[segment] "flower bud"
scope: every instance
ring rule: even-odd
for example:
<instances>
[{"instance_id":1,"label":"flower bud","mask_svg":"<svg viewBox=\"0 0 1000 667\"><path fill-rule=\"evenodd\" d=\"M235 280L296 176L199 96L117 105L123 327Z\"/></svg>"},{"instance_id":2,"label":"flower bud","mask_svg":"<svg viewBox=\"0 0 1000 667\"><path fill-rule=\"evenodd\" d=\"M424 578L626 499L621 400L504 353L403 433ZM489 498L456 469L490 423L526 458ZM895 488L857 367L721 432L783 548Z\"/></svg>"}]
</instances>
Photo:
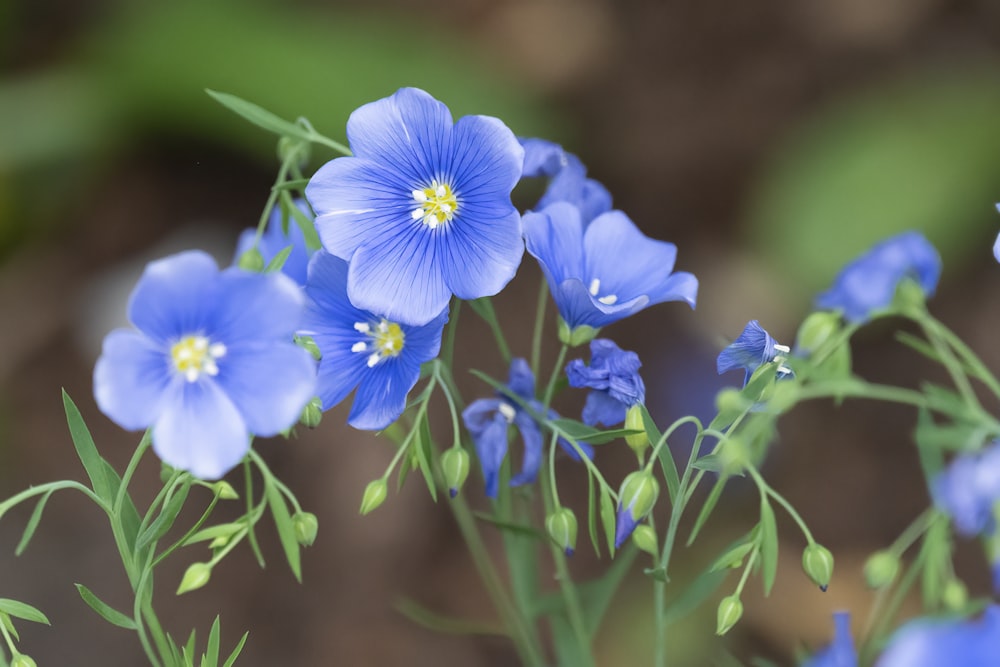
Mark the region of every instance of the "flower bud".
<instances>
[{"instance_id":1,"label":"flower bud","mask_svg":"<svg viewBox=\"0 0 1000 667\"><path fill-rule=\"evenodd\" d=\"M470 468L470 458L467 452L461 447L452 447L444 452L441 456L440 463L444 480L451 498L456 497L468 476Z\"/></svg>"},{"instance_id":2,"label":"flower bud","mask_svg":"<svg viewBox=\"0 0 1000 667\"><path fill-rule=\"evenodd\" d=\"M560 342L568 345L574 347L588 343L596 337L599 332L599 328L595 328L585 325L581 325L571 330L568 324L560 317L558 323L558 335Z\"/></svg>"},{"instance_id":3,"label":"flower bud","mask_svg":"<svg viewBox=\"0 0 1000 667\"><path fill-rule=\"evenodd\" d=\"M280 137L277 144L277 156L280 161L294 160L296 165L302 170L308 163L311 150L311 146L309 142L298 138L285 135Z\"/></svg>"},{"instance_id":4,"label":"flower bud","mask_svg":"<svg viewBox=\"0 0 1000 667\"><path fill-rule=\"evenodd\" d=\"M813 582L817 584L822 591L826 591L831 579L834 567L834 559L830 551L818 543L812 543L804 549L802 559L802 565L805 572Z\"/></svg>"},{"instance_id":5,"label":"flower bud","mask_svg":"<svg viewBox=\"0 0 1000 667\"><path fill-rule=\"evenodd\" d=\"M738 437L732 437L723 441L719 454L723 472L727 474L736 474L742 472L746 467L750 460L750 456L746 444Z\"/></svg>"},{"instance_id":6,"label":"flower bud","mask_svg":"<svg viewBox=\"0 0 1000 667\"><path fill-rule=\"evenodd\" d=\"M201 588L209 581L212 569L212 564L201 562L197 562L190 565L183 576L182 580L176 592L177 595Z\"/></svg>"},{"instance_id":7,"label":"flower bud","mask_svg":"<svg viewBox=\"0 0 1000 667\"><path fill-rule=\"evenodd\" d=\"M717 611L717 625L716 634L721 636L727 633L741 618L743 611L743 606L738 596L732 595L724 598L720 601Z\"/></svg>"},{"instance_id":8,"label":"flower bud","mask_svg":"<svg viewBox=\"0 0 1000 667\"><path fill-rule=\"evenodd\" d=\"M314 514L307 512L298 512L293 515L292 520L293 529L297 542L303 546L311 546L314 542L316 538L318 530L318 522L317 518Z\"/></svg>"},{"instance_id":9,"label":"flower bud","mask_svg":"<svg viewBox=\"0 0 1000 667\"><path fill-rule=\"evenodd\" d=\"M641 470L629 474L623 481L619 491L619 501L616 520L615 548L620 549L626 538L630 536L638 524L651 510L655 504L659 493L659 485L655 478L648 472Z\"/></svg>"},{"instance_id":10,"label":"flower bud","mask_svg":"<svg viewBox=\"0 0 1000 667\"><path fill-rule=\"evenodd\" d=\"M874 589L882 588L891 584L894 580L900 568L900 560L896 555L887 550L882 550L871 555L866 562L864 568L864 574L868 586Z\"/></svg>"},{"instance_id":11,"label":"flower bud","mask_svg":"<svg viewBox=\"0 0 1000 667\"><path fill-rule=\"evenodd\" d=\"M232 536L230 533L226 535L220 535L213 538L209 544L209 549L217 549L225 547L229 542Z\"/></svg>"},{"instance_id":12,"label":"flower bud","mask_svg":"<svg viewBox=\"0 0 1000 667\"><path fill-rule=\"evenodd\" d=\"M266 264L260 251L255 245L240 255L237 265L241 269L252 272L259 273L263 271Z\"/></svg>"},{"instance_id":13,"label":"flower bud","mask_svg":"<svg viewBox=\"0 0 1000 667\"><path fill-rule=\"evenodd\" d=\"M307 350L316 361L320 361L322 357L322 352L311 336L301 335L296 335L294 339L295 343L304 349Z\"/></svg>"},{"instance_id":14,"label":"flower bud","mask_svg":"<svg viewBox=\"0 0 1000 667\"><path fill-rule=\"evenodd\" d=\"M716 409L719 414L727 414L735 416L742 412L750 406L750 401L742 395L740 391L732 388L728 388L720 391L716 397Z\"/></svg>"},{"instance_id":15,"label":"flower bud","mask_svg":"<svg viewBox=\"0 0 1000 667\"><path fill-rule=\"evenodd\" d=\"M235 500L240 497L231 484L223 480L221 480L212 484L213 492L222 500Z\"/></svg>"},{"instance_id":16,"label":"flower bud","mask_svg":"<svg viewBox=\"0 0 1000 667\"><path fill-rule=\"evenodd\" d=\"M384 478L375 480L369 483L365 489L360 509L360 514L365 515L376 509L383 503L387 496L387 483Z\"/></svg>"},{"instance_id":17,"label":"flower bud","mask_svg":"<svg viewBox=\"0 0 1000 667\"><path fill-rule=\"evenodd\" d=\"M907 276L902 279L897 286L892 303L892 307L904 312L916 309L921 311L926 300L925 292L920 283Z\"/></svg>"},{"instance_id":18,"label":"flower bud","mask_svg":"<svg viewBox=\"0 0 1000 667\"><path fill-rule=\"evenodd\" d=\"M968 595L967 588L961 580L956 579L952 579L945 584L942 593L942 601L944 605L948 610L956 612L962 610L968 602Z\"/></svg>"},{"instance_id":19,"label":"flower bud","mask_svg":"<svg viewBox=\"0 0 1000 667\"><path fill-rule=\"evenodd\" d=\"M626 413L624 428L632 430L639 430L643 433L625 436L626 443L634 451L641 461L645 451L651 444L645 430L645 426L641 408L638 404L630 407Z\"/></svg>"},{"instance_id":20,"label":"flower bud","mask_svg":"<svg viewBox=\"0 0 1000 667\"><path fill-rule=\"evenodd\" d=\"M10 667L37 667L35 661L30 656L23 654L17 654L10 662Z\"/></svg>"},{"instance_id":21,"label":"flower bud","mask_svg":"<svg viewBox=\"0 0 1000 667\"><path fill-rule=\"evenodd\" d=\"M796 341L796 348L799 353L805 354L816 350L840 330L841 324L841 318L837 313L823 311L813 313L806 318L799 329Z\"/></svg>"},{"instance_id":22,"label":"flower bud","mask_svg":"<svg viewBox=\"0 0 1000 667\"><path fill-rule=\"evenodd\" d=\"M568 508L560 507L547 517L545 521L546 529L549 535L565 552L567 556L573 556L577 537L577 521L573 512Z\"/></svg>"},{"instance_id":23,"label":"flower bud","mask_svg":"<svg viewBox=\"0 0 1000 667\"><path fill-rule=\"evenodd\" d=\"M655 558L657 557L658 540L655 530L647 524L643 524L636 527L632 534L632 541L638 549L649 554Z\"/></svg>"},{"instance_id":24,"label":"flower bud","mask_svg":"<svg viewBox=\"0 0 1000 667\"><path fill-rule=\"evenodd\" d=\"M321 421L323 412L321 400L317 397L313 397L305 406L300 416L299 421L306 427L311 429L317 427Z\"/></svg>"}]
</instances>

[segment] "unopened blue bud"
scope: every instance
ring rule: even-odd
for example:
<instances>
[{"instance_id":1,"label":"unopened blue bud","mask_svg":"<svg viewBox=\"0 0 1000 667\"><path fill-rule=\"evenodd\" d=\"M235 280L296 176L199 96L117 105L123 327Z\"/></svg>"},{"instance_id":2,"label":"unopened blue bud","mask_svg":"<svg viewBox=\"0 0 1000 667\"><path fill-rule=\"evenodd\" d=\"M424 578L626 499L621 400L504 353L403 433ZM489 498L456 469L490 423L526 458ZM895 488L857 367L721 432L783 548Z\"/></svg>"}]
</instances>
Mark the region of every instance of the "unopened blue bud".
<instances>
[{"instance_id":1,"label":"unopened blue bud","mask_svg":"<svg viewBox=\"0 0 1000 667\"><path fill-rule=\"evenodd\" d=\"M572 556L575 550L578 524L574 514L569 508L561 507L548 516L545 521L546 529L549 535L565 552L567 556Z\"/></svg>"},{"instance_id":2,"label":"unopened blue bud","mask_svg":"<svg viewBox=\"0 0 1000 667\"><path fill-rule=\"evenodd\" d=\"M623 481L619 491L619 500L616 524L615 549L620 548L626 538L630 536L639 522L648 514L655 504L659 493L659 485L654 476L645 470L641 470L629 474Z\"/></svg>"}]
</instances>

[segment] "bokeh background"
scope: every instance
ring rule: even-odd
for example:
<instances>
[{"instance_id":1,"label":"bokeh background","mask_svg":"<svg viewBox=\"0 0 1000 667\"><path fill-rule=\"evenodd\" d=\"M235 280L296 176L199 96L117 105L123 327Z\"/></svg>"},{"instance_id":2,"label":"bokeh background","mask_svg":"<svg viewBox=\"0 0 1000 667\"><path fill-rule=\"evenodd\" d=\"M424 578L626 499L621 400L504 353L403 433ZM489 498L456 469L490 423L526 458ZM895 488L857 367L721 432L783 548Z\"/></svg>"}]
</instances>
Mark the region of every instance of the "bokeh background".
<instances>
[{"instance_id":1,"label":"bokeh background","mask_svg":"<svg viewBox=\"0 0 1000 667\"><path fill-rule=\"evenodd\" d=\"M121 469L139 437L119 430L98 412L91 396L91 372L104 333L124 322L124 301L145 261L176 250L201 246L228 263L238 232L256 222L277 168L273 138L222 109L203 92L207 88L238 94L288 118L307 116L320 131L340 140L350 110L408 84L422 87L449 104L455 114L484 113L502 117L518 134L556 139L583 159L645 233L679 244L679 267L702 280L698 309L661 305L605 331L643 359L650 409L661 424L683 414L709 415L715 390L740 378L716 378L713 356L754 317L785 343L840 265L876 240L907 228L921 229L940 248L946 270L932 308L999 370L1000 270L989 253L1000 219L993 206L1000 197L1000 5L990 0L817 0L809 1L496 0L240 1L9 0L0 4L0 496L58 478L83 479L63 420L60 386L77 400L103 453ZM389 444L344 426L346 405L329 412L320 428L291 439L260 442L259 450L320 521L319 541L304 553L302 586L287 571L274 532L260 531L268 568L260 571L246 548L238 550L205 588L176 600L172 593L186 564L206 556L193 546L164 566L157 590L165 624L178 637L222 614L223 647L252 630L240 665L511 665L516 659L501 639L442 635L417 625L396 610L405 598L450 616L490 620L491 611L448 515L415 480L366 519L356 515L362 489L392 458ZM781 572L769 600L751 585L744 620L726 639L727 659L714 638L714 605L710 602L673 628L675 665L747 664L756 656L784 665L829 639L831 610L849 607L859 630L872 599L859 572L866 554L891 541L928 501L909 437L916 417L904 408L849 403L843 406L807 405L784 420L765 472L838 558L831 590L823 595L798 570L803 539L780 514ZM24 648L42 665L139 665L144 661L134 636L101 622L78 598L72 583L83 583L119 609L129 605L127 585L101 512L68 495L54 498L26 555L12 556L31 507L11 511L0 525L0 594L33 603L50 615L52 629L20 623ZM598 640L600 665L645 664L650 650L651 589L637 564ZM753 526L755 492L737 482L729 490L701 542L677 554L676 590L727 542ZM939 374L894 343L891 327L875 327L857 336L856 365L863 376L907 384ZM517 355L528 353L527 321L540 275L529 260L496 304ZM504 377L487 332L468 312L462 324L458 362ZM983 592L988 578L974 544L961 544L958 568ZM632 454L623 448L599 452L613 484L630 470ZM585 479L566 465L564 496L584 505ZM150 459L136 480L140 499L150 500L159 467ZM582 577L600 567L583 544L574 566ZM462 377L465 397L489 393L484 384ZM482 483L474 476L465 493L478 499ZM315 149L310 170L332 156ZM580 406L570 397L558 406L568 414Z\"/></svg>"}]
</instances>

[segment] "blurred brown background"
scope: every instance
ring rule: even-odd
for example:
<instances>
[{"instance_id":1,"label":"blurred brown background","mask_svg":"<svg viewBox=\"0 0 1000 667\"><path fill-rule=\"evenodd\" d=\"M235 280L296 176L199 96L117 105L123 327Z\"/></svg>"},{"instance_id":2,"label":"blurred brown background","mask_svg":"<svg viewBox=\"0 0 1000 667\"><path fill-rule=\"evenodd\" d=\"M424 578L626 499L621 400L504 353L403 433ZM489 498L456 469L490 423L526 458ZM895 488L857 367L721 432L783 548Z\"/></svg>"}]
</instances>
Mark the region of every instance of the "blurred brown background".
<instances>
[{"instance_id":1,"label":"blurred brown background","mask_svg":"<svg viewBox=\"0 0 1000 667\"><path fill-rule=\"evenodd\" d=\"M946 270L933 309L996 368L1000 270L988 253L1000 221L992 207L1000 192L1000 5L989 0L779 1L442 0L361 2L12 0L0 11L0 496L54 479L83 477L65 427L59 389L65 387L81 407L102 452L121 469L139 436L122 432L96 410L89 378L104 333L124 322L124 300L145 261L185 247L204 247L229 262L238 231L256 222L276 170L273 138L218 107L202 89L229 91L292 119L303 114L321 131L340 140L350 110L405 85L419 85L449 104L455 114L484 113L501 117L519 134L554 138L579 155L645 233L679 244L679 266L702 279L698 310L674 304L653 308L604 332L642 356L650 409L662 424L682 414L710 415L714 390L739 378L715 378L713 355L753 317L788 344L816 292L830 282L838 266L874 241L906 228L921 228L941 249ZM197 627L202 638L220 612L224 649L251 630L240 665L510 665L515 658L502 640L434 635L393 611L403 596L446 614L488 620L492 615L447 512L431 503L417 478L366 519L356 515L362 489L392 458L386 443L343 426L348 406L339 406L316 431L257 445L275 471L320 518L319 540L303 553L304 585L294 583L270 529L260 532L269 567L260 572L246 548L236 550L206 588L178 599L172 594L187 563L206 557L194 546L167 562L157 583L164 621L176 638ZM765 471L838 558L834 583L824 596L798 570L803 539L781 515L782 569L769 600L749 592L744 619L724 643L744 663L757 656L792 665L796 651L828 640L831 609L852 608L859 628L872 597L863 587L859 567L868 553L892 540L928 502L909 439L915 415L893 406L806 406L785 420ZM52 629L21 623L22 648L43 665L138 665L144 661L135 637L100 620L79 600L71 584L81 582L120 609L130 605L126 582L101 513L66 494L53 498L29 551L18 559L12 554L31 507L11 511L0 524L0 595L36 604L50 616ZM646 664L650 653L651 590L638 562L597 642L601 665ZM699 544L677 554L675 582L704 565L718 547L752 527L757 500L752 490L736 483ZM856 370L867 377L909 384L933 372L893 342L891 329L878 327L857 337ZM528 353L527 321L540 275L530 259L497 305L516 354ZM677 665L719 665L712 604L708 603L674 635ZM461 327L459 362L505 377L485 330L467 311ZM959 552L961 572L985 592L986 570L971 543ZM598 454L613 484L630 470L631 454L623 447ZM159 469L150 459L135 484L141 501L149 502ZM565 497L585 501L584 478L565 465ZM583 535L575 567L583 574L596 567ZM466 399L489 393L484 385L462 377ZM464 493L478 502L482 486L474 474ZM568 414L580 407L571 398L558 406ZM316 149L311 169L331 157Z\"/></svg>"}]
</instances>

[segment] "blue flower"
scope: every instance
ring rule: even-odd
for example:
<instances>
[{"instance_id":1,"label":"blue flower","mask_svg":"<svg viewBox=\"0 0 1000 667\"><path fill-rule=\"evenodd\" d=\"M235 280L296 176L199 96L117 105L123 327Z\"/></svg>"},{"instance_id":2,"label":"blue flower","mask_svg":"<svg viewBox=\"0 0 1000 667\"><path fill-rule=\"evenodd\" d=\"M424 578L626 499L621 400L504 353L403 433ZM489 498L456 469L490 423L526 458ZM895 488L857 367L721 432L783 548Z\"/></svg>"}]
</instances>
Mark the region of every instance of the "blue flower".
<instances>
[{"instance_id":1,"label":"blue flower","mask_svg":"<svg viewBox=\"0 0 1000 667\"><path fill-rule=\"evenodd\" d=\"M547 189L534 209L541 209L558 201L564 201L574 205L580 210L584 226L599 215L611 210L612 198L607 189L597 181L586 177L586 168L577 156L567 152L559 145L546 140L535 138L519 139L525 151L523 178L546 177L550 179Z\"/></svg>"},{"instance_id":2,"label":"blue flower","mask_svg":"<svg viewBox=\"0 0 1000 667\"><path fill-rule=\"evenodd\" d=\"M355 307L348 298L349 267L345 261L321 250L311 260L306 288L307 306L300 333L311 336L322 354L318 376L318 395L325 410L339 403L353 390L357 389L347 423L358 429L377 430L387 427L401 415L406 406L406 396L419 379L421 364L435 358L439 352L443 327L448 318L446 309L426 325L414 326L396 322L383 315Z\"/></svg>"},{"instance_id":3,"label":"blue flower","mask_svg":"<svg viewBox=\"0 0 1000 667\"><path fill-rule=\"evenodd\" d=\"M698 281L691 273L672 273L676 256L676 245L645 237L626 215L619 211L611 211L598 216L584 229L579 208L564 202L557 202L540 211L524 214L526 248L540 263L561 316L571 330L581 326L599 328L635 313L649 305L669 301L682 300L695 307Z\"/></svg>"},{"instance_id":4,"label":"blue flower","mask_svg":"<svg viewBox=\"0 0 1000 667\"><path fill-rule=\"evenodd\" d=\"M265 231L261 238L258 248L265 262L269 262L285 248L291 246L291 250L282 268L282 273L286 274L302 287L306 283L308 265L312 252L308 249L304 234L298 224L292 218L287 221L287 235L282 230L282 209L276 205L270 214ZM256 234L256 229L246 229L241 234L237 242L236 259L252 248ZM307 202L297 198L294 203L306 216L312 219L312 213Z\"/></svg>"},{"instance_id":5,"label":"blue flower","mask_svg":"<svg viewBox=\"0 0 1000 667\"><path fill-rule=\"evenodd\" d=\"M740 369L745 370L744 387L754 371L762 365L771 362L781 363L786 355L790 353L790 348L780 344L764 329L760 326L757 320L751 320L747 324L739 337L717 355L717 371L720 375L731 370ZM792 375L792 370L780 364L777 374L779 378Z\"/></svg>"},{"instance_id":6,"label":"blue flower","mask_svg":"<svg viewBox=\"0 0 1000 667\"><path fill-rule=\"evenodd\" d=\"M316 226L323 245L332 254L350 262L347 288L351 302L363 310L379 313L392 321L421 326L437 319L453 294L467 300L496 294L512 279L524 254L520 218L509 197L521 175L524 152L514 135L499 119L482 116L467 116L454 123L446 106L419 89L403 88L392 96L360 107L348 118L347 133L354 156L334 159L319 169L306 187L306 196L317 214Z\"/></svg>"},{"instance_id":7,"label":"blue flower","mask_svg":"<svg viewBox=\"0 0 1000 667\"><path fill-rule=\"evenodd\" d=\"M591 361L589 368L581 359L572 360L565 368L571 387L588 387L594 390L588 394L582 415L583 422L591 426L600 424L611 426L624 422L628 408L645 402L645 387L642 379L638 373L641 363L636 353L622 350L612 341L607 339L595 339L590 343Z\"/></svg>"},{"instance_id":8,"label":"blue flower","mask_svg":"<svg viewBox=\"0 0 1000 667\"><path fill-rule=\"evenodd\" d=\"M933 478L931 485L934 501L938 508L950 516L958 532L969 537L996 531L993 509L1000 499L1000 442L995 442L980 452L961 455L952 460L946 469Z\"/></svg>"},{"instance_id":9,"label":"blue flower","mask_svg":"<svg viewBox=\"0 0 1000 667\"><path fill-rule=\"evenodd\" d=\"M463 420L473 439L484 476L487 497L496 497L498 492L499 473L508 448L507 428L511 423L519 430L525 447L521 471L510 480L511 487L534 482L541 464L543 449L542 434L539 426L529 412L503 394L499 392L497 398L479 399L470 404L462 413ZM535 399L534 376L525 360L521 358L514 358L511 363L507 388L526 403L536 413L542 413L542 404ZM575 459L579 458L574 448L561 438L558 443ZM592 449L586 443L578 442L579 446L586 456L592 456ZM554 411L549 410L550 419L559 417Z\"/></svg>"},{"instance_id":10,"label":"blue flower","mask_svg":"<svg viewBox=\"0 0 1000 667\"><path fill-rule=\"evenodd\" d=\"M805 662L801 667L857 667L858 661L850 630L850 616L848 612L836 612L834 616L835 631L832 643L818 652Z\"/></svg>"},{"instance_id":11,"label":"blue flower","mask_svg":"<svg viewBox=\"0 0 1000 667\"><path fill-rule=\"evenodd\" d=\"M997 664L1000 641L1000 606L994 604L987 607L982 617L978 620L958 619L941 620L919 619L906 624L894 633L883 653L876 663L876 667L940 667L944 665L960 665L964 667L992 667Z\"/></svg>"},{"instance_id":12,"label":"blue flower","mask_svg":"<svg viewBox=\"0 0 1000 667\"><path fill-rule=\"evenodd\" d=\"M911 231L890 238L874 246L867 252L844 267L838 275L830 289L817 297L816 303L821 308L842 311L844 318L853 323L861 323L877 311L887 308L893 300L898 284L906 277L916 281L928 298L934 294L941 271L941 260L936 250L924 236L917 232Z\"/></svg>"},{"instance_id":13,"label":"blue flower","mask_svg":"<svg viewBox=\"0 0 1000 667\"><path fill-rule=\"evenodd\" d=\"M303 310L303 296L292 280L281 274L254 274L231 268L220 272L214 260L204 252L189 251L150 263L132 293L128 308L129 320L137 328L112 331L104 340L103 351L94 370L94 393L100 410L125 429L134 430L152 426L152 448L165 463L201 478L220 478L249 452L251 434L271 437L293 425L316 389L316 367L310 355L292 342Z\"/></svg>"}]
</instances>

